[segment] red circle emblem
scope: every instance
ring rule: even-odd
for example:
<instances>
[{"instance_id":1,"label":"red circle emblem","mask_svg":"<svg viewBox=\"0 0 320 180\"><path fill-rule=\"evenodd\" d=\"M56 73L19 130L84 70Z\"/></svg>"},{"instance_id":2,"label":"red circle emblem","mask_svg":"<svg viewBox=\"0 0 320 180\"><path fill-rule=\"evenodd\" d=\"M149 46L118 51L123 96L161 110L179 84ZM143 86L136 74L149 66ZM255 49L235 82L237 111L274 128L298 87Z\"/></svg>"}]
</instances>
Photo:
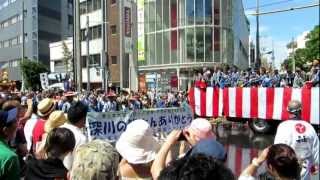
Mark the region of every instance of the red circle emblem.
<instances>
[{"instance_id":1,"label":"red circle emblem","mask_svg":"<svg viewBox=\"0 0 320 180\"><path fill-rule=\"evenodd\" d=\"M306 128L303 124L299 123L295 125L296 132L300 133L301 134L305 132L306 130Z\"/></svg>"}]
</instances>

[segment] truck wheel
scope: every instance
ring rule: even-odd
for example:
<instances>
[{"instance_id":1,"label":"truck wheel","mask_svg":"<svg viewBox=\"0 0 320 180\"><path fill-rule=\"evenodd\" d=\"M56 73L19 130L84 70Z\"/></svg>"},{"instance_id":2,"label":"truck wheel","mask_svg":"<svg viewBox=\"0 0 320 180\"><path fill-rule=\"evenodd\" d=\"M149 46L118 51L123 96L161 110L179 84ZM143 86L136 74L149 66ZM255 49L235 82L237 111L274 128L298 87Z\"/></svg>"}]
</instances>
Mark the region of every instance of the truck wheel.
<instances>
[{"instance_id":1,"label":"truck wheel","mask_svg":"<svg viewBox=\"0 0 320 180\"><path fill-rule=\"evenodd\" d=\"M262 134L270 132L272 128L271 128L272 126L266 121L262 119L251 119L253 120L249 120L249 125L252 130L256 133L258 133Z\"/></svg>"}]
</instances>

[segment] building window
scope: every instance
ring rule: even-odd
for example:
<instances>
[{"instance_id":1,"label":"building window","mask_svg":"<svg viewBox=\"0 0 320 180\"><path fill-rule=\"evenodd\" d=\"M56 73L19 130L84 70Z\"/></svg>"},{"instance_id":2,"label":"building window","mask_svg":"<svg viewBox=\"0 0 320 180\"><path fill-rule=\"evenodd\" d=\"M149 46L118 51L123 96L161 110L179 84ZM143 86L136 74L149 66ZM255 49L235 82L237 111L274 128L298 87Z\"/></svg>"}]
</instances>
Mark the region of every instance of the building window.
<instances>
[{"instance_id":1,"label":"building window","mask_svg":"<svg viewBox=\"0 0 320 180\"><path fill-rule=\"evenodd\" d=\"M9 47L9 40L5 40L4 42L3 40L3 46L4 48Z\"/></svg>"},{"instance_id":2,"label":"building window","mask_svg":"<svg viewBox=\"0 0 320 180\"><path fill-rule=\"evenodd\" d=\"M101 38L101 26L99 25L100 26L96 26L92 28L92 39L97 39Z\"/></svg>"},{"instance_id":3,"label":"building window","mask_svg":"<svg viewBox=\"0 0 320 180\"><path fill-rule=\"evenodd\" d=\"M111 32L112 36L113 35L117 34L117 29L116 25L112 25L110 26Z\"/></svg>"},{"instance_id":4,"label":"building window","mask_svg":"<svg viewBox=\"0 0 320 180\"><path fill-rule=\"evenodd\" d=\"M18 38L17 37L10 40L11 42L11 46L16 46L18 43Z\"/></svg>"},{"instance_id":5,"label":"building window","mask_svg":"<svg viewBox=\"0 0 320 180\"><path fill-rule=\"evenodd\" d=\"M111 56L111 63L115 65L118 64L117 60L117 56Z\"/></svg>"},{"instance_id":6,"label":"building window","mask_svg":"<svg viewBox=\"0 0 320 180\"><path fill-rule=\"evenodd\" d=\"M81 3L80 4L80 15L90 13L97 10L101 9L101 0L88 0L86 1L85 1Z\"/></svg>"},{"instance_id":7,"label":"building window","mask_svg":"<svg viewBox=\"0 0 320 180\"><path fill-rule=\"evenodd\" d=\"M90 62L90 67L99 67L101 65L100 61L101 63L100 58L100 54L93 54L95 55L90 55L90 60L89 64ZM82 63L82 67L85 68L87 67L87 56L82 56L81 59Z\"/></svg>"},{"instance_id":8,"label":"building window","mask_svg":"<svg viewBox=\"0 0 320 180\"><path fill-rule=\"evenodd\" d=\"M117 1L115 0L111 0L111 4L114 5L112 4L116 4Z\"/></svg>"},{"instance_id":9,"label":"building window","mask_svg":"<svg viewBox=\"0 0 320 180\"><path fill-rule=\"evenodd\" d=\"M86 11L87 1L83 1L85 2L80 3L80 10L79 11L80 15L85 14L86 14Z\"/></svg>"},{"instance_id":10,"label":"building window","mask_svg":"<svg viewBox=\"0 0 320 180\"><path fill-rule=\"evenodd\" d=\"M89 35L89 40L97 39L101 38L102 34L101 26L99 25L97 26L91 27L89 28L89 32L88 37ZM80 37L81 41L85 41L86 39L86 29L82 29L80 33Z\"/></svg>"}]
</instances>

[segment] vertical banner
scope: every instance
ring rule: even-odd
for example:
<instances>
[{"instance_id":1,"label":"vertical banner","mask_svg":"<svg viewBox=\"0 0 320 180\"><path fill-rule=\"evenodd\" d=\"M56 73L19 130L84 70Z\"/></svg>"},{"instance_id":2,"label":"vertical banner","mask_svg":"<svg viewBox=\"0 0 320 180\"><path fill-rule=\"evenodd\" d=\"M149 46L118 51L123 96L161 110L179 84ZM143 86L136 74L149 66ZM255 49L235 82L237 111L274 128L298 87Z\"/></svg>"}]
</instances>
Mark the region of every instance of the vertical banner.
<instances>
[{"instance_id":1,"label":"vertical banner","mask_svg":"<svg viewBox=\"0 0 320 180\"><path fill-rule=\"evenodd\" d=\"M125 53L132 53L132 38L131 34L132 28L131 27L132 22L131 15L131 2L127 1L125 1L123 13L124 29L124 37Z\"/></svg>"},{"instance_id":2,"label":"vertical banner","mask_svg":"<svg viewBox=\"0 0 320 180\"><path fill-rule=\"evenodd\" d=\"M138 45L138 61L145 61L145 44L144 27L144 0L139 0L137 1L137 5L138 23L138 42L137 47Z\"/></svg>"},{"instance_id":3,"label":"vertical banner","mask_svg":"<svg viewBox=\"0 0 320 180\"><path fill-rule=\"evenodd\" d=\"M147 91L146 82L146 75L145 74L141 74L140 76L139 74L139 91L146 92Z\"/></svg>"}]
</instances>

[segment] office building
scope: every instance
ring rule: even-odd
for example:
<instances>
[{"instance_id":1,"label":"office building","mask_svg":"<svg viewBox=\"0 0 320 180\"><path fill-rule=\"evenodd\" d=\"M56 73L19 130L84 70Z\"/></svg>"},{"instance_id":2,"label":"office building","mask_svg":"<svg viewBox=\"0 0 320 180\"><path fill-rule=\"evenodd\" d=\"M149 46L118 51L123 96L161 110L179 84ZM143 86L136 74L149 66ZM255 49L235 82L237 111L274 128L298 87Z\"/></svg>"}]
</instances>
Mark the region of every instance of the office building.
<instances>
[{"instance_id":1,"label":"office building","mask_svg":"<svg viewBox=\"0 0 320 180\"><path fill-rule=\"evenodd\" d=\"M76 59L76 62L81 63L83 89L86 89L87 81L89 80L91 89L96 88L103 88L107 86L110 86L118 88L126 88L137 89L137 51L135 47L137 36L136 16L133 15L136 13L136 5L135 1L125 0L79 0L80 28L81 56L80 61ZM87 77L88 75L87 67L88 53L89 55L89 78Z\"/></svg>"},{"instance_id":2,"label":"office building","mask_svg":"<svg viewBox=\"0 0 320 180\"><path fill-rule=\"evenodd\" d=\"M7 69L9 73L9 80L21 80L21 72L19 69L18 65L23 56L28 59L40 61L49 67L49 62L50 58L49 51L49 43L59 41L68 37L72 36L73 28L73 0L0 0L0 66Z\"/></svg>"},{"instance_id":3,"label":"office building","mask_svg":"<svg viewBox=\"0 0 320 180\"><path fill-rule=\"evenodd\" d=\"M185 90L192 84L195 70L202 70L203 67L213 67L222 63L235 65L242 69L248 68L249 62L249 22L244 13L242 0L142 0L138 0L138 53L139 75L139 85L146 88L156 88L161 91L172 90Z\"/></svg>"}]
</instances>

